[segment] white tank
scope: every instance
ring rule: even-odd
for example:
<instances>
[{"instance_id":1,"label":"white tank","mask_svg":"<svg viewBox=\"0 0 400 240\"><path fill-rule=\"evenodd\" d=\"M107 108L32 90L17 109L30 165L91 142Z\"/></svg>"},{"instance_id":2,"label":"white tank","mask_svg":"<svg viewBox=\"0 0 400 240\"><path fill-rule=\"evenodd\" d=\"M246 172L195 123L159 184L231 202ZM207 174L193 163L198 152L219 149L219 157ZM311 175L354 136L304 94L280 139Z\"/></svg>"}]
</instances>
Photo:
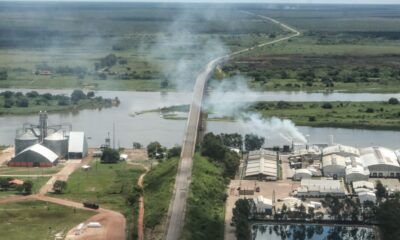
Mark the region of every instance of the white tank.
<instances>
[{"instance_id":1,"label":"white tank","mask_svg":"<svg viewBox=\"0 0 400 240\"><path fill-rule=\"evenodd\" d=\"M46 137L43 141L43 145L50 149L51 150L55 153L61 158L65 158L67 156L68 150L68 139L62 131L58 131Z\"/></svg>"}]
</instances>

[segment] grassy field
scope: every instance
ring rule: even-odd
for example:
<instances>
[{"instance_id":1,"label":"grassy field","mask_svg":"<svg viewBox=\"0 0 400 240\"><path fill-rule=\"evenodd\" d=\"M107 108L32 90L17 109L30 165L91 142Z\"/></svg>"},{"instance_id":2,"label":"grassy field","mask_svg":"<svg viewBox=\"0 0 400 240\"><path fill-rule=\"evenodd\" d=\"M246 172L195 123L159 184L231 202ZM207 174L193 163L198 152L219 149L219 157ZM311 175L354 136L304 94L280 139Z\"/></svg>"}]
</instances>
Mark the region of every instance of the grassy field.
<instances>
[{"instance_id":1,"label":"grassy field","mask_svg":"<svg viewBox=\"0 0 400 240\"><path fill-rule=\"evenodd\" d=\"M129 205L128 199L133 193L137 180L144 170L140 167L135 166L122 162L115 164L101 164L98 160L94 160L91 164L92 168L88 171L86 171L79 169L70 176L67 183L68 185L67 190L62 195L52 194L50 196L74 200L79 202L88 201L98 203L100 207L111 209L120 212L125 215L127 221L128 231L128 236L130 237L135 235L133 212L137 207L135 203L133 206Z\"/></svg>"},{"instance_id":2,"label":"grassy field","mask_svg":"<svg viewBox=\"0 0 400 240\"><path fill-rule=\"evenodd\" d=\"M28 239L35 240L39 239L44 240L54 239L56 233L62 233L64 235L74 226L87 219L93 215L93 212L74 209L49 203L34 201L29 202L24 202L0 205L0 231L2 234L2 239L13 240Z\"/></svg>"},{"instance_id":3,"label":"grassy field","mask_svg":"<svg viewBox=\"0 0 400 240\"><path fill-rule=\"evenodd\" d=\"M248 110L251 112L256 112L265 117L276 117L290 119L297 125L307 126L324 127L362 128L363 129L381 129L396 130L400 129L400 105L398 104L393 105L386 102L332 102L328 103L300 102L293 103L283 102L261 102L252 105Z\"/></svg>"},{"instance_id":4,"label":"grassy field","mask_svg":"<svg viewBox=\"0 0 400 240\"><path fill-rule=\"evenodd\" d=\"M51 167L47 168L31 167L30 168L26 167L13 167L1 166L0 169L0 175L33 175L50 174L54 174L60 171L64 166L63 164L59 164L56 166Z\"/></svg>"},{"instance_id":5,"label":"grassy field","mask_svg":"<svg viewBox=\"0 0 400 240\"><path fill-rule=\"evenodd\" d=\"M145 219L146 234L148 239L157 239L162 237L163 231L160 226L165 218L168 211L169 206L175 180L175 176L177 171L178 165L178 158L174 158L163 162L159 164L155 167L147 174L144 180L144 188L145 210Z\"/></svg>"},{"instance_id":6,"label":"grassy field","mask_svg":"<svg viewBox=\"0 0 400 240\"><path fill-rule=\"evenodd\" d=\"M182 239L194 240L199 239L212 239L214 240L223 239L224 233L224 214L226 195L227 180L222 177L223 171L222 167L216 165L208 160L208 159L196 154L193 163L193 170L192 179L187 206L184 230Z\"/></svg>"},{"instance_id":7,"label":"grassy field","mask_svg":"<svg viewBox=\"0 0 400 240\"><path fill-rule=\"evenodd\" d=\"M16 179L25 180L31 180L33 183L32 194L34 194L38 193L41 187L45 184L46 184L49 179L49 177L19 177ZM10 190L4 191L0 191L0 199L3 198L9 197L13 195L20 195L21 193L16 190L12 188L8 189Z\"/></svg>"}]
</instances>

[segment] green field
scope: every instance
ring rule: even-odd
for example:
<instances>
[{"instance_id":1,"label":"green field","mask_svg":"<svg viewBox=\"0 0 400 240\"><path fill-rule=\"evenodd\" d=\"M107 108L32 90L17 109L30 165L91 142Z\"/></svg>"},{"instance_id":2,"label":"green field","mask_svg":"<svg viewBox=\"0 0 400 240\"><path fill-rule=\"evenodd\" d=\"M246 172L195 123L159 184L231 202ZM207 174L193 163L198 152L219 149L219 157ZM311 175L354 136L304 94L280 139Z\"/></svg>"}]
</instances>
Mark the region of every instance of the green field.
<instances>
[{"instance_id":1,"label":"green field","mask_svg":"<svg viewBox=\"0 0 400 240\"><path fill-rule=\"evenodd\" d=\"M16 179L24 180L22 181L31 180L33 183L32 194L37 194L42 186L48 182L49 178L50 177L19 177ZM8 189L10 190L4 191L0 191L0 199L2 198L6 198L15 195L20 195L22 194L13 188Z\"/></svg>"},{"instance_id":2,"label":"green field","mask_svg":"<svg viewBox=\"0 0 400 240\"><path fill-rule=\"evenodd\" d=\"M206 158L196 154L193 160L193 170L189 196L188 198L184 229L182 239L194 240L199 239L212 239L214 240L223 239L224 233L224 218L225 202L227 197L226 188L229 180L223 178L223 168L210 161Z\"/></svg>"},{"instance_id":3,"label":"green field","mask_svg":"<svg viewBox=\"0 0 400 240\"><path fill-rule=\"evenodd\" d=\"M93 215L93 212L81 210L43 202L35 201L30 201L28 202L23 202L0 205L0 231L2 234L2 239L13 240L29 239L33 240L42 239L40 240L53 239L58 232L63 236L73 227L89 218Z\"/></svg>"},{"instance_id":4,"label":"green field","mask_svg":"<svg viewBox=\"0 0 400 240\"><path fill-rule=\"evenodd\" d=\"M333 102L327 103L315 102L298 102L294 103L284 102L260 102L252 105L248 110L250 112L260 113L264 118L275 117L290 119L297 125L305 126L324 127L358 128L365 129L379 129L398 130L400 125L400 104L393 105L386 102ZM327 106L328 104L332 107Z\"/></svg>"},{"instance_id":5,"label":"green field","mask_svg":"<svg viewBox=\"0 0 400 240\"><path fill-rule=\"evenodd\" d=\"M144 182L145 217L144 221L146 229L147 237L149 239L155 239L162 238L163 230L161 225L165 219L169 206L175 181L175 176L177 172L178 164L178 158L174 158L165 161L152 168L145 177Z\"/></svg>"},{"instance_id":6,"label":"green field","mask_svg":"<svg viewBox=\"0 0 400 240\"><path fill-rule=\"evenodd\" d=\"M134 188L140 175L145 171L140 167L134 166L124 162L120 162L116 164L101 164L99 160L94 160L91 164L91 168L88 172L81 169L76 170L69 178L67 184L68 184L67 189L63 194L51 194L52 197L56 197L68 199L79 202L88 201L97 203L101 207L121 212L126 218L128 231L127 235L131 237L135 235L135 229L133 211L137 212L137 204L130 205L128 199L134 194Z\"/></svg>"},{"instance_id":7,"label":"green field","mask_svg":"<svg viewBox=\"0 0 400 240\"><path fill-rule=\"evenodd\" d=\"M162 87L168 90L185 87L191 87L197 72L212 57L259 43L286 33L279 26L247 14L238 9L221 5L216 8L201 5L172 4L168 6L161 4L128 3L115 5L96 3L34 3L1 3L0 8L9 10L0 12L0 37L0 47L0 70L6 70L8 78L0 81L0 87L51 88L78 88L120 90L159 90L162 81L169 80L169 85ZM118 60L112 63L103 64L102 59L110 54L114 54ZM50 71L51 75L42 75L41 71ZM51 14L54 10L58 14Z\"/></svg>"},{"instance_id":8,"label":"green field","mask_svg":"<svg viewBox=\"0 0 400 240\"><path fill-rule=\"evenodd\" d=\"M0 169L0 175L37 175L50 174L54 174L60 171L64 166L63 164L58 164L57 166L49 167L49 168L29 167L13 167L1 166Z\"/></svg>"}]
</instances>

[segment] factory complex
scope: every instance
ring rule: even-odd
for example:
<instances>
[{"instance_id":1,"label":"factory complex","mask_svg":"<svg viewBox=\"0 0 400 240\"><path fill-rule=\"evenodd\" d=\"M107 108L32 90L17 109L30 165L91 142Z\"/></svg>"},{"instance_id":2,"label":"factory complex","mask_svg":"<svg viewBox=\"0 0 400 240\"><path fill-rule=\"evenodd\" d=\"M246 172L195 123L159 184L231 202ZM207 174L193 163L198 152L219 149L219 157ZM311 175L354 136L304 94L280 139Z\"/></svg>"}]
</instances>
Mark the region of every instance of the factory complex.
<instances>
[{"instance_id":1,"label":"factory complex","mask_svg":"<svg viewBox=\"0 0 400 240\"><path fill-rule=\"evenodd\" d=\"M60 160L67 159L81 159L87 156L88 147L86 137L84 132L73 132L70 124L48 125L47 120L48 117L46 112L39 112L39 124L24 124L24 126L16 131L15 146L15 156L8 162L8 166L13 167L51 167L58 164Z\"/></svg>"}]
</instances>

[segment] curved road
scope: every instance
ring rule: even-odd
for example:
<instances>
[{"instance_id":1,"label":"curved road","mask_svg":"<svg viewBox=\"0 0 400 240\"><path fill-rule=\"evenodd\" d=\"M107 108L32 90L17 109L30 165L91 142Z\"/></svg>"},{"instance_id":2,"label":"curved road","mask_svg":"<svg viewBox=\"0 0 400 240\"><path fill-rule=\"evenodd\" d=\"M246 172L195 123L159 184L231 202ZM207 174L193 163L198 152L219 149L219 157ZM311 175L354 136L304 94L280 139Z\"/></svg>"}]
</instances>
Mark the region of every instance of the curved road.
<instances>
[{"instance_id":1,"label":"curved road","mask_svg":"<svg viewBox=\"0 0 400 240\"><path fill-rule=\"evenodd\" d=\"M166 240L177 240L180 238L184 223L186 204L191 178L193 159L192 160L195 150L198 130L202 105L205 86L210 75L218 64L232 57L254 49L284 41L296 37L300 35L300 32L295 29L272 18L247 12L245 13L256 16L273 22L293 33L291 35L268 42L264 43L232 53L228 55L217 58L209 62L203 71L198 76L194 87L193 98L190 108L182 149L181 156L178 168L178 172L176 177L173 195L169 208L167 220Z\"/></svg>"}]
</instances>

